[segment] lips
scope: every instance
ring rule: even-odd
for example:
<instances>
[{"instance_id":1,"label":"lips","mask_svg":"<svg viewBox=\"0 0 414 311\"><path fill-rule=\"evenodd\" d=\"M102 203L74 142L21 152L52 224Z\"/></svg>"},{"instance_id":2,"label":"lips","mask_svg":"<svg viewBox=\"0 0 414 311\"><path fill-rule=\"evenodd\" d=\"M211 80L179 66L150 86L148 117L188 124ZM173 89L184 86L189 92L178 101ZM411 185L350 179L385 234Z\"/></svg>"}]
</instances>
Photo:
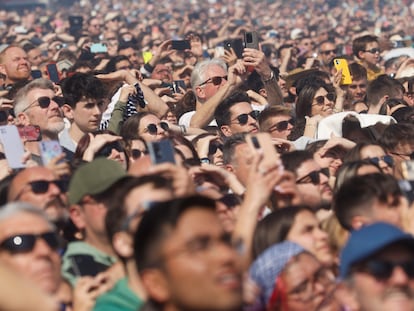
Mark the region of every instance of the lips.
<instances>
[{"instance_id":1,"label":"lips","mask_svg":"<svg viewBox=\"0 0 414 311\"><path fill-rule=\"evenodd\" d=\"M220 286L221 287L232 290L241 288L241 277L238 273L234 272L227 272L219 275L216 279L217 282Z\"/></svg>"}]
</instances>

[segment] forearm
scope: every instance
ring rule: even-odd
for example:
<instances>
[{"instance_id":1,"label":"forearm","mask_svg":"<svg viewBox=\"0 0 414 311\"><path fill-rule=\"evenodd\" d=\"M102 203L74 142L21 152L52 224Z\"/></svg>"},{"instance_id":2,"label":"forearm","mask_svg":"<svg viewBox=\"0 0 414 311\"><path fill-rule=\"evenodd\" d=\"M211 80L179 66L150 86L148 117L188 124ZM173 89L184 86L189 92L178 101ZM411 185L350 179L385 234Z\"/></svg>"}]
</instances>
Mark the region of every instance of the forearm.
<instances>
[{"instance_id":1,"label":"forearm","mask_svg":"<svg viewBox=\"0 0 414 311\"><path fill-rule=\"evenodd\" d=\"M147 86L142 83L139 83L145 99L148 104L147 107L150 112L156 115L160 118L164 116L168 111L169 108L167 104L152 90Z\"/></svg>"},{"instance_id":2,"label":"forearm","mask_svg":"<svg viewBox=\"0 0 414 311\"><path fill-rule=\"evenodd\" d=\"M269 105L270 106L283 105L283 96L280 88L274 73L273 73L272 77L267 79L262 79L266 91L267 97L267 101Z\"/></svg>"},{"instance_id":3,"label":"forearm","mask_svg":"<svg viewBox=\"0 0 414 311\"><path fill-rule=\"evenodd\" d=\"M108 130L109 130L119 135L123 120L123 118L125 111L126 107L126 103L121 101L118 101L115 105L114 109L111 115L108 126Z\"/></svg>"}]
</instances>

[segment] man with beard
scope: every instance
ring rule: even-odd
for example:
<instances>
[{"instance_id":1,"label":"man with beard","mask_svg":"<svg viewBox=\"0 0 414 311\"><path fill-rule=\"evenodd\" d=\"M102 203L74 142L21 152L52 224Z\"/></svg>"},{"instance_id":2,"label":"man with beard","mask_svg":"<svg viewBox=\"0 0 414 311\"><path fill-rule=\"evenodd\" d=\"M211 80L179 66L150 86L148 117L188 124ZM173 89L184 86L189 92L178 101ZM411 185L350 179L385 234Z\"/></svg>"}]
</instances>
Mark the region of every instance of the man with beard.
<instances>
[{"instance_id":1,"label":"man with beard","mask_svg":"<svg viewBox=\"0 0 414 311\"><path fill-rule=\"evenodd\" d=\"M8 192L8 202L17 201L21 201L29 203L45 212L51 222L55 223L58 227L65 222L68 217L67 211L65 207L66 199L64 181L60 180L57 180L52 170L48 168L38 166L40 167L34 167L26 168L18 173L11 181Z\"/></svg>"},{"instance_id":2,"label":"man with beard","mask_svg":"<svg viewBox=\"0 0 414 311\"><path fill-rule=\"evenodd\" d=\"M22 81L26 81L30 78L31 72L31 65L28 59L28 55L23 49L18 46L11 45L6 48L0 53L0 73L6 75L5 86L16 84L14 83Z\"/></svg>"},{"instance_id":3,"label":"man with beard","mask_svg":"<svg viewBox=\"0 0 414 311\"><path fill-rule=\"evenodd\" d=\"M365 311L374 311L391 310L410 311L414 310L414 238L410 235L405 233L393 225L379 222L364 227L352 233L342 252L340 260L340 273L345 289L356 301L359 306L358 310Z\"/></svg>"}]
</instances>

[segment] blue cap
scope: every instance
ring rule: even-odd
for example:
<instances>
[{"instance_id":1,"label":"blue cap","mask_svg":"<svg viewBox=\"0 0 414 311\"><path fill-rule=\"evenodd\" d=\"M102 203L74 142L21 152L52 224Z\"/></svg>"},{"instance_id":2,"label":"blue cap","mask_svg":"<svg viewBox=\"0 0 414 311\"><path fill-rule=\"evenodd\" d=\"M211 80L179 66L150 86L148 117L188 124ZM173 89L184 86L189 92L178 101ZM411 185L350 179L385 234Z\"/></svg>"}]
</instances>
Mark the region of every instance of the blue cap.
<instances>
[{"instance_id":1,"label":"blue cap","mask_svg":"<svg viewBox=\"0 0 414 311\"><path fill-rule=\"evenodd\" d=\"M358 230L352 232L349 239L341 253L340 260L340 277L343 279L347 277L350 272L351 266L363 260L364 260L388 246L397 242L405 242L414 248L414 238L411 234L407 234L397 227L388 223L380 222L365 226Z\"/></svg>"},{"instance_id":2,"label":"blue cap","mask_svg":"<svg viewBox=\"0 0 414 311\"><path fill-rule=\"evenodd\" d=\"M305 251L302 247L295 243L288 241L283 241L285 242L275 244L264 250L252 264L250 268L250 278L261 288L260 303L263 307L267 305L272 294L275 284L277 278L283 270L291 258Z\"/></svg>"}]
</instances>

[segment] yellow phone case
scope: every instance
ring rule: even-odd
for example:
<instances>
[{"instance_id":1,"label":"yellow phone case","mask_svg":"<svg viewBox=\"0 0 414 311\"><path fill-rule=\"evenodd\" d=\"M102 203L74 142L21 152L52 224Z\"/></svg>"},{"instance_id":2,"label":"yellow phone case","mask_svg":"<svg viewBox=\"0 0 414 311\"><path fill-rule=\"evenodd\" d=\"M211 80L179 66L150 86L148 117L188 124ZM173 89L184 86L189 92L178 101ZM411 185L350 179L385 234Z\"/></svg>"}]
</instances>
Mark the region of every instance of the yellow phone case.
<instances>
[{"instance_id":1,"label":"yellow phone case","mask_svg":"<svg viewBox=\"0 0 414 311\"><path fill-rule=\"evenodd\" d=\"M336 70L342 70L342 74L341 83L343 85L348 85L352 83L352 79L351 76L346 59L343 59L337 58L333 60Z\"/></svg>"}]
</instances>

